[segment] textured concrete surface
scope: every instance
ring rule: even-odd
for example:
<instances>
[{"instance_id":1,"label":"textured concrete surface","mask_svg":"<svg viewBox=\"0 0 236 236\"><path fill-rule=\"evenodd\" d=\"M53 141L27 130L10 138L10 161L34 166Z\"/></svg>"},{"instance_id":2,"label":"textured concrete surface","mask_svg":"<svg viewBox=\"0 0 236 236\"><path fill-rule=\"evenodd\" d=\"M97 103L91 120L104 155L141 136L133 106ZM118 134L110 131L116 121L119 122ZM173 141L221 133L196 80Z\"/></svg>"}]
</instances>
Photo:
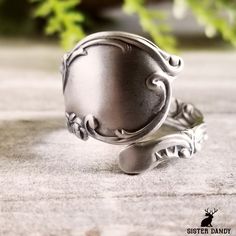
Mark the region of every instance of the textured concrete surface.
<instances>
[{"instance_id":1,"label":"textured concrete surface","mask_svg":"<svg viewBox=\"0 0 236 236\"><path fill-rule=\"evenodd\" d=\"M0 235L37 235L133 236L144 236L148 235L169 236L187 235L186 228L199 227L204 215L204 208L219 208L213 220L213 226L232 228L232 235L236 235L236 190L235 186L236 120L236 72L235 67L236 51L201 51L184 52L185 69L181 76L174 83L174 95L185 101L194 103L204 112L208 126L209 139L201 152L189 160L175 160L140 176L128 176L120 172L116 158L120 147L104 144L91 139L87 142L82 142L67 132L65 126L63 100L61 92L61 79L58 70L62 53L58 48L48 45L22 43L0 46L0 175Z\"/></svg>"}]
</instances>

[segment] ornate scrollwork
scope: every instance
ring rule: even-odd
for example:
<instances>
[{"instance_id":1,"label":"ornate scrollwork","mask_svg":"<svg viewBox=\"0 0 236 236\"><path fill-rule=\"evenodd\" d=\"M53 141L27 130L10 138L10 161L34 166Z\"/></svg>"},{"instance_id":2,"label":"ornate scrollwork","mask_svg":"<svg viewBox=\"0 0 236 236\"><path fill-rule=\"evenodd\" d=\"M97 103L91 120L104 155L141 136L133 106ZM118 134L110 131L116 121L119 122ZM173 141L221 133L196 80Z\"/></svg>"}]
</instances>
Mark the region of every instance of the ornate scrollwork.
<instances>
[{"instance_id":1,"label":"ornate scrollwork","mask_svg":"<svg viewBox=\"0 0 236 236\"><path fill-rule=\"evenodd\" d=\"M170 110L167 119L168 119L167 122L170 121L173 125L182 126L187 128L195 126L203 122L203 116L201 112L195 107L191 104L185 103L179 100L175 99L172 102L172 110Z\"/></svg>"},{"instance_id":2,"label":"ornate scrollwork","mask_svg":"<svg viewBox=\"0 0 236 236\"><path fill-rule=\"evenodd\" d=\"M135 141L138 137L142 135L142 133L147 133L147 130L151 130L150 127L155 126L157 118L155 118L149 123L142 128L138 130L134 131L128 131L124 129L117 129L113 131L114 135L112 136L106 136L99 133L97 129L99 128L99 121L92 115L86 115L83 119L77 117L75 113L66 113L67 121L67 125L70 132L75 134L79 138L83 140L87 140L89 135L99 140L110 143L118 143L116 144L122 143L127 140L131 140ZM153 73L147 77L146 82L147 88L155 92L159 98L160 103L155 106L158 106L157 112L161 111L165 105L169 103L169 92L170 88L169 81L165 77L161 77L157 73ZM67 63L71 63L74 59L74 57L67 58ZM77 56L81 54L82 55L86 55L86 51L82 50Z\"/></svg>"},{"instance_id":3,"label":"ornate scrollwork","mask_svg":"<svg viewBox=\"0 0 236 236\"><path fill-rule=\"evenodd\" d=\"M182 70L183 66L183 60L177 56L171 55L163 51L152 42L140 36L122 32L104 32L100 33L96 33L77 44L71 52L66 54L63 58L62 68L63 80L63 92L66 86L68 74L68 69L73 60L77 57L87 55L86 48L97 45L109 45L114 46L120 48L123 53L130 53L133 46L137 47L145 51L157 61L160 65L164 72L171 76L175 76L177 74Z\"/></svg>"},{"instance_id":4,"label":"ornate scrollwork","mask_svg":"<svg viewBox=\"0 0 236 236\"><path fill-rule=\"evenodd\" d=\"M82 128L86 130L88 135L105 142L117 144L127 143L128 144L141 139L145 136L149 135L149 133L154 132L160 127L166 118L170 102L171 91L170 80L183 68L183 62L179 57L175 57L164 52L151 42L142 37L127 33L117 32L105 32L101 33L95 34L86 38L76 45L72 51L64 56L62 69L63 79L63 92L65 92L70 72L71 64L79 57L83 57L89 55L89 48L101 45L116 47L120 49L122 54L128 54L133 52L133 48L137 48L146 53L155 60L161 69L157 72L152 73L148 78L143 78L146 82L147 88L153 91L157 97L156 102L152 110L153 114L157 115L148 123L144 123L143 127L137 130L126 130L119 127L119 129L113 130L111 136L107 136L99 132L98 126L94 129L90 127L89 122L92 116L85 116L80 120L83 124ZM138 127L142 126L140 123Z\"/></svg>"},{"instance_id":5,"label":"ornate scrollwork","mask_svg":"<svg viewBox=\"0 0 236 236\"><path fill-rule=\"evenodd\" d=\"M91 46L98 45L108 45L113 46L119 48L122 52L123 53L128 53L132 50L132 46L131 45L126 43L127 42L122 42L115 39L110 39L104 38L106 39L101 38L99 39L95 39L91 41L89 41L81 45L77 45L70 53L64 55L62 65L63 88L63 92L64 91L67 83L68 77L68 69L72 62L77 58L81 56L85 56L89 54L88 53L86 49Z\"/></svg>"},{"instance_id":6,"label":"ornate scrollwork","mask_svg":"<svg viewBox=\"0 0 236 236\"><path fill-rule=\"evenodd\" d=\"M178 100L174 101L175 108L169 115L165 123L168 127L169 126L173 127L178 130L175 133L163 136L160 138L155 138L155 136L147 141L137 142L128 146L121 151L120 156L120 167L127 173L139 173L150 168L153 168L163 162L172 158L191 158L195 152L200 150L202 145L203 141L207 139L206 128L206 124L204 123L202 115L199 110L192 106L192 105L181 102ZM145 162L138 161L145 158ZM130 163L130 159L132 159L132 166Z\"/></svg>"},{"instance_id":7,"label":"ornate scrollwork","mask_svg":"<svg viewBox=\"0 0 236 236\"><path fill-rule=\"evenodd\" d=\"M159 141L157 148L158 148L164 145L165 147L164 149L160 149L156 150L154 154L159 158L164 157L162 156L169 157L174 157L172 156L183 158L187 158L191 157L193 153L200 150L202 145L203 141L207 139L206 129L206 125L203 120L203 116L201 112L191 104L184 103L179 100L175 99L171 104L175 106L173 110L169 112L168 117L165 123L170 126L174 126L180 130L180 133L166 136L164 139Z\"/></svg>"},{"instance_id":8,"label":"ornate scrollwork","mask_svg":"<svg viewBox=\"0 0 236 236\"><path fill-rule=\"evenodd\" d=\"M142 132L143 128L135 132L129 132L123 129L119 130L114 130L114 136L105 136L100 134L97 130L99 126L99 122L98 121L94 116L90 115L85 116L83 119L79 118L75 113L66 113L67 125L68 130L79 138L85 141L87 140L89 135L93 137L102 141L111 142L118 142L126 138L131 138Z\"/></svg>"},{"instance_id":9,"label":"ornate scrollwork","mask_svg":"<svg viewBox=\"0 0 236 236\"><path fill-rule=\"evenodd\" d=\"M87 140L89 136L107 143L116 144L129 144L120 153L120 167L127 173L139 173L156 166L165 160L174 157L187 158L200 149L203 141L206 137L206 128L201 112L193 106L176 100L171 104L175 107L168 113L171 103L171 83L184 66L181 58L167 53L145 38L124 32L101 32L89 36L78 43L72 51L64 56L62 68L63 80L63 90L65 97L66 112L67 124L68 130L82 140ZM90 92L96 91L90 101ZM95 70L86 70L93 65ZM109 89L110 93L105 93Z\"/></svg>"},{"instance_id":10,"label":"ornate scrollwork","mask_svg":"<svg viewBox=\"0 0 236 236\"><path fill-rule=\"evenodd\" d=\"M75 113L66 113L67 122L67 126L70 132L75 134L79 138L83 140L87 140L89 135L99 140L110 143L117 143L117 144L125 142L128 140L134 141L140 137L143 133L147 134L149 130L153 130L149 127L155 127L156 123L158 124L157 119L159 119L158 116L156 117L146 125L140 129L133 131L128 131L124 129L117 129L113 131L114 136L107 136L103 135L98 132L99 125L99 121L92 115L87 115L81 119L81 118L77 117ZM146 83L149 89L154 91L160 98L160 103L155 106L158 106L157 112L161 111L165 106L165 105L169 103L169 96L168 92L170 89L168 80L165 78L160 78L155 72L146 78ZM73 61L73 58L69 59Z\"/></svg>"},{"instance_id":11,"label":"ornate scrollwork","mask_svg":"<svg viewBox=\"0 0 236 236\"><path fill-rule=\"evenodd\" d=\"M182 158L191 158L193 154L201 149L202 144L205 139L207 139L206 130L206 126L205 124L201 124L191 129L190 129L182 131L178 134L168 135L164 137L157 142L153 152L153 155L155 155L157 161L160 161L167 158L177 157Z\"/></svg>"},{"instance_id":12,"label":"ornate scrollwork","mask_svg":"<svg viewBox=\"0 0 236 236\"><path fill-rule=\"evenodd\" d=\"M157 104L158 108L157 111L159 111L166 105L167 95L167 90L168 86L167 84L167 80L165 77L165 75L163 75L163 77L159 76L161 75L155 72L156 73L153 73L149 76L147 77L146 81L146 85L148 89L153 91L159 98L159 104Z\"/></svg>"},{"instance_id":13,"label":"ornate scrollwork","mask_svg":"<svg viewBox=\"0 0 236 236\"><path fill-rule=\"evenodd\" d=\"M84 126L84 125L83 121L79 118L77 117L75 113L66 113L67 125L68 131L74 134L79 138L85 141L88 139L88 133Z\"/></svg>"}]
</instances>

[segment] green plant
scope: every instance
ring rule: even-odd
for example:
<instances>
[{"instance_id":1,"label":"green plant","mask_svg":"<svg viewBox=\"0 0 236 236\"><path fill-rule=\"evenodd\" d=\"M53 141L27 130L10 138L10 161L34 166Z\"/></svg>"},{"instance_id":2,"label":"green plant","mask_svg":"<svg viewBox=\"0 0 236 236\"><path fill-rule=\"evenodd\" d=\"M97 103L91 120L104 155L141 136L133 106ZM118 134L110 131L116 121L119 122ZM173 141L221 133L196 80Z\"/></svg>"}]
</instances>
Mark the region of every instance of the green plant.
<instances>
[{"instance_id":1,"label":"green plant","mask_svg":"<svg viewBox=\"0 0 236 236\"><path fill-rule=\"evenodd\" d=\"M85 20L84 14L76 9L80 2L80 0L30 0L34 2L38 2L37 8L34 14L36 17L40 17L47 18L48 21L45 30L46 34L50 34L49 35L57 33L59 34L61 44L64 49L68 49L78 41L84 37L85 33L83 29L82 24Z\"/></svg>"},{"instance_id":2,"label":"green plant","mask_svg":"<svg viewBox=\"0 0 236 236\"><path fill-rule=\"evenodd\" d=\"M236 1L226 0L206 0L202 1L196 0L186 0L187 5L192 11L196 18L198 19L199 23L205 25L205 32L208 37L212 37L219 33L220 33L224 40L229 41L232 45L236 46ZM177 3L178 5L178 1L184 1L182 0L178 0Z\"/></svg>"},{"instance_id":3,"label":"green plant","mask_svg":"<svg viewBox=\"0 0 236 236\"><path fill-rule=\"evenodd\" d=\"M168 51L175 51L176 41L174 37L170 34L171 30L170 26L166 23L166 19L167 17L165 13L159 10L154 10L147 8L146 3L145 5L145 0L124 0L123 8L126 13L131 14L137 14L139 18L139 21L141 26L144 31L150 34L156 44L158 44L161 48L165 48Z\"/></svg>"},{"instance_id":4,"label":"green plant","mask_svg":"<svg viewBox=\"0 0 236 236\"><path fill-rule=\"evenodd\" d=\"M205 32L208 37L213 37L218 33L222 35L223 39L236 46L236 1L226 0L206 0L202 1L196 0L174 0L173 8L176 18L183 16L186 9L190 9L201 24L205 25ZM34 16L47 18L47 24L45 30L47 34L53 34L57 33L60 37L61 45L66 49L70 48L79 40L85 36L84 28L85 16L82 12L77 9L81 0L29 0L39 2ZM157 44L162 48L173 52L176 48L176 40L171 33L171 27L166 23L167 16L165 12L157 9L154 10L148 7L145 0L123 0L123 10L128 14L135 14L138 16L140 24L143 30L148 33Z\"/></svg>"},{"instance_id":5,"label":"green plant","mask_svg":"<svg viewBox=\"0 0 236 236\"><path fill-rule=\"evenodd\" d=\"M199 23L205 26L205 33L207 37L214 37L218 33L222 36L225 41L229 41L232 45L236 46L236 1L226 0L206 0L202 1L196 0L174 0L173 8L176 18L184 17L184 15L188 8L193 12ZM145 0L124 0L124 10L128 13L135 13L138 15L140 23L144 31L150 34L154 41L161 47L167 50L171 51L175 51L176 40L171 34L171 28L165 23L166 17L165 13L159 10L152 10L146 7Z\"/></svg>"}]
</instances>

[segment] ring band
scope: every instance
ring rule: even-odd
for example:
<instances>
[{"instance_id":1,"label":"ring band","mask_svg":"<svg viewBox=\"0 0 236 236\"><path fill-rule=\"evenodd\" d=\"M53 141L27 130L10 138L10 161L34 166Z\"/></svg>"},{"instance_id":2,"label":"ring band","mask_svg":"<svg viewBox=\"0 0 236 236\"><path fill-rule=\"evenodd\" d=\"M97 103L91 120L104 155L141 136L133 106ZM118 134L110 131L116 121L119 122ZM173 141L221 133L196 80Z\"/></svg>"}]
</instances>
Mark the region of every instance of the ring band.
<instances>
[{"instance_id":1,"label":"ring band","mask_svg":"<svg viewBox=\"0 0 236 236\"><path fill-rule=\"evenodd\" d=\"M151 42L142 37L124 32L103 32L89 35L83 40L69 53L64 55L62 68L63 82L63 90L65 101L67 125L69 131L82 140L87 140L89 136L104 142L114 144L129 144L119 153L119 166L126 173L137 174L153 168L164 161L174 157L188 158L202 147L202 142L207 138L205 125L202 113L192 105L184 103L176 99L171 98L171 85L176 75L183 69L183 62L181 58L167 54Z\"/></svg>"}]
</instances>

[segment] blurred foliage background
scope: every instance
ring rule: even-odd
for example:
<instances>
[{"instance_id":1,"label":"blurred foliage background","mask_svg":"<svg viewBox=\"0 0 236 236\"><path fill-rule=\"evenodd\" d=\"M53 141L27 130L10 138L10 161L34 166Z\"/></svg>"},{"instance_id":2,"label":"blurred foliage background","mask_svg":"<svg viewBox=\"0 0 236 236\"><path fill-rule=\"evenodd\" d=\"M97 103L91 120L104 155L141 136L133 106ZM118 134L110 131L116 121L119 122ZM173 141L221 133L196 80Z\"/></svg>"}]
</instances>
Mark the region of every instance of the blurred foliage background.
<instances>
[{"instance_id":1,"label":"blurred foliage background","mask_svg":"<svg viewBox=\"0 0 236 236\"><path fill-rule=\"evenodd\" d=\"M172 28L167 22L167 17L166 12L157 8L153 8L153 4L160 2L167 2L162 0L92 0L4 0L0 0L0 35L18 35L35 36L44 34L59 38L61 45L64 49L69 49L88 33L96 31L96 26L99 22L100 24L109 19L104 19L101 14L103 9L111 7L119 7L127 14L133 14L137 16L140 25L145 33L149 34L153 41L157 43L160 47L169 51L175 51L178 43L172 32ZM232 0L175 0L170 2L172 3L173 15L177 20L183 18L187 11L191 10L198 23L205 27L205 33L207 37L221 37L226 41L236 47L236 1Z\"/></svg>"}]
</instances>

